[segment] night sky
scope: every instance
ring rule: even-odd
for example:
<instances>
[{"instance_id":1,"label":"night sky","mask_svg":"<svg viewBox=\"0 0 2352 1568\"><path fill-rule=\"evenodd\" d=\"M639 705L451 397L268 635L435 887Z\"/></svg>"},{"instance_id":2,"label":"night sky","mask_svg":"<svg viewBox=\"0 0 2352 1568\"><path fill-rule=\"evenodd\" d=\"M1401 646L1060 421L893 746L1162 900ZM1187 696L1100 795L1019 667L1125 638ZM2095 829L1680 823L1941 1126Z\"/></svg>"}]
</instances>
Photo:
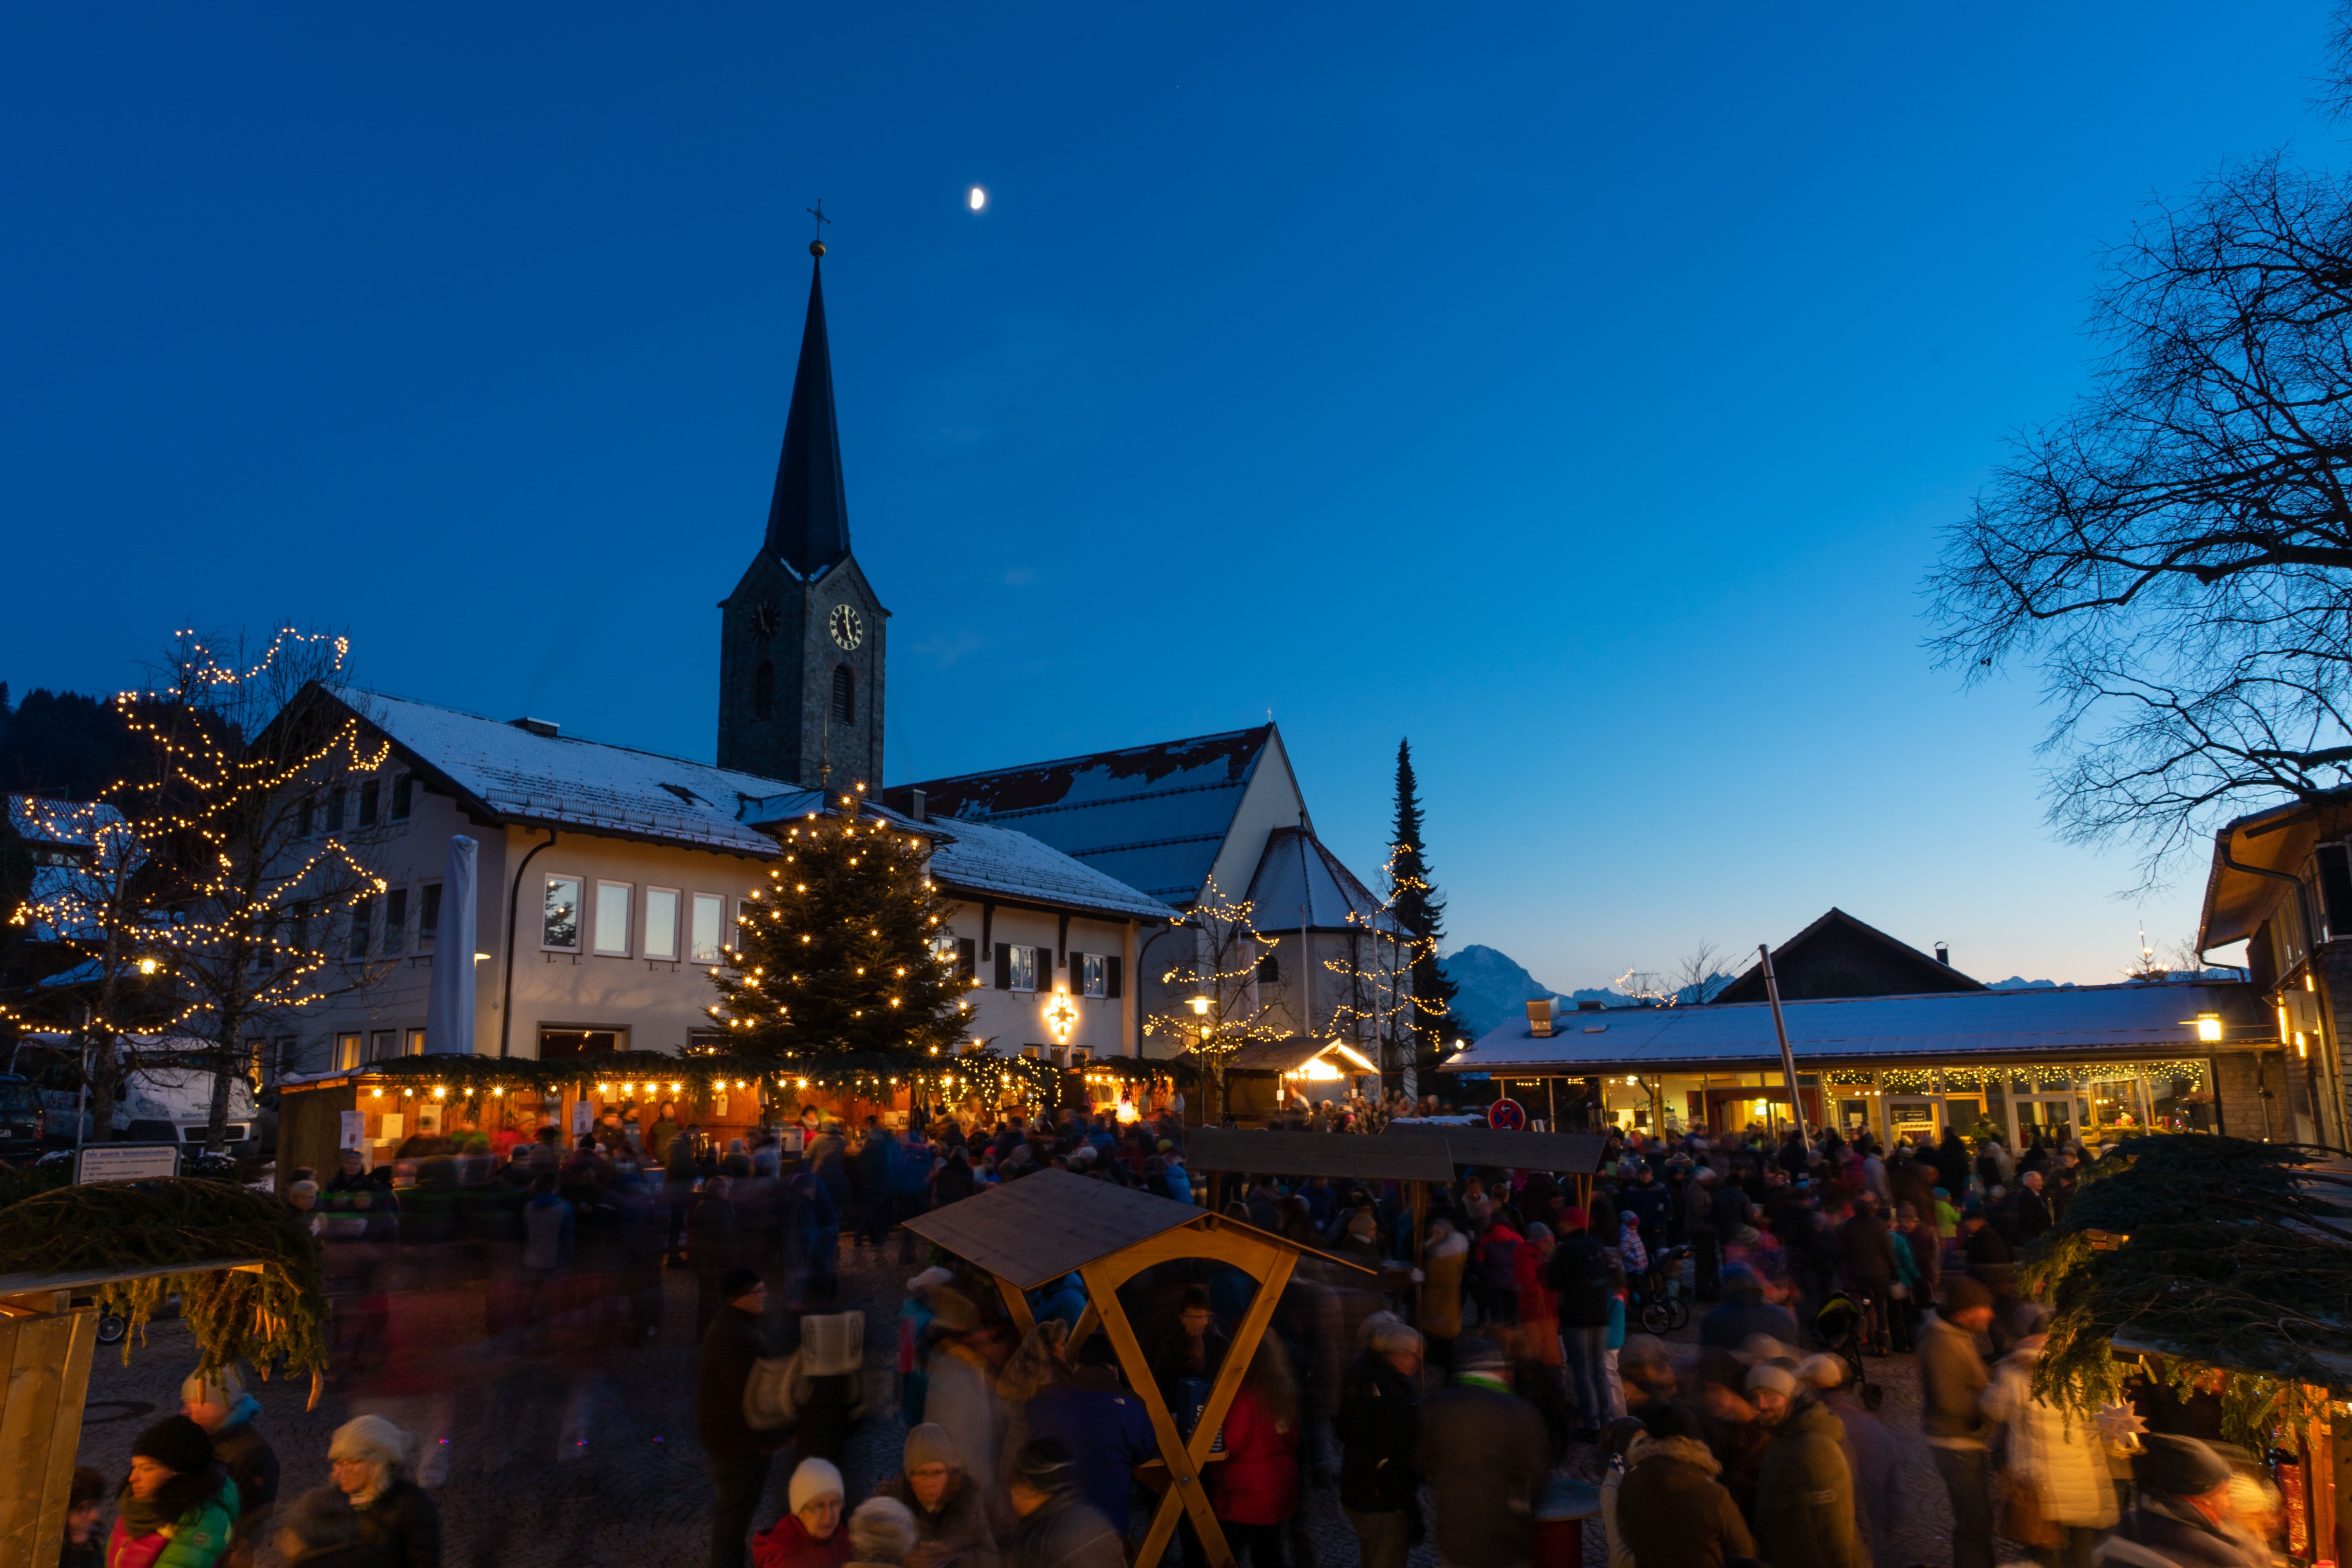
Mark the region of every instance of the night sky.
<instances>
[{"instance_id":1,"label":"night sky","mask_svg":"<svg viewBox=\"0 0 2352 1568\"><path fill-rule=\"evenodd\" d=\"M806 294L812 201L832 215L826 280L854 545L893 618L888 777L916 778L1279 720L1323 836L1365 876L1379 869L1396 739L1414 742L1454 941L1497 945L1563 988L1791 933L1832 902L1978 974L2099 981L2192 930L2202 863L2137 901L2132 857L2056 846L2042 822L2031 675L1966 692L1922 654L1920 574L2013 430L2063 413L2094 352L2079 330L2103 248L2223 162L2292 142L2306 163L2340 161L2340 134L2306 108L2327 22L2317 0L2238 9L2114 1L2060 7L1281 6L15 6L0 18L0 520L9 552L0 673L14 688L124 686L173 627L325 623L351 632L362 681L396 694L704 759L714 752L717 608L761 538Z\"/></svg>"}]
</instances>

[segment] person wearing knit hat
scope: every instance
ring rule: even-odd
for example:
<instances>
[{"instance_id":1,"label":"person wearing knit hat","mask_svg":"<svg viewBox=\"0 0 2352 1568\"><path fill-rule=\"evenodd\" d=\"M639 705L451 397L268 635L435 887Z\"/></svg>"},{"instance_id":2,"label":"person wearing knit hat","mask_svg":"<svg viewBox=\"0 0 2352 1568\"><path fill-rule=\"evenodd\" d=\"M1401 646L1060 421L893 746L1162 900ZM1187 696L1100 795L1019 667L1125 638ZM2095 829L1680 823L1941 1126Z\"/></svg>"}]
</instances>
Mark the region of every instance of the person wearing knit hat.
<instances>
[{"instance_id":1,"label":"person wearing knit hat","mask_svg":"<svg viewBox=\"0 0 2352 1568\"><path fill-rule=\"evenodd\" d=\"M840 1568L851 1559L851 1542L842 1525L845 1488L839 1469L824 1458L804 1458L793 1471L788 1489L788 1512L752 1540L752 1568Z\"/></svg>"},{"instance_id":2,"label":"person wearing knit hat","mask_svg":"<svg viewBox=\"0 0 2352 1568\"><path fill-rule=\"evenodd\" d=\"M1844 1424L1786 1368L1769 1362L1751 1368L1747 1381L1759 1425L1771 1432L1756 1477L1752 1521L1758 1557L1780 1568L1870 1568L1871 1555L1863 1540L1856 1515L1856 1487Z\"/></svg>"},{"instance_id":3,"label":"person wearing knit hat","mask_svg":"<svg viewBox=\"0 0 2352 1568\"><path fill-rule=\"evenodd\" d=\"M411 1434L379 1415L362 1415L342 1425L331 1437L329 1451L331 1480L346 1495L359 1518L361 1542L383 1548L396 1563L438 1563L442 1531L436 1509L426 1492L409 1478L416 1444Z\"/></svg>"},{"instance_id":4,"label":"person wearing knit hat","mask_svg":"<svg viewBox=\"0 0 2352 1568\"><path fill-rule=\"evenodd\" d=\"M1920 1380L1923 1429L1952 1507L1952 1568L1994 1568L1990 1475L1988 1468L1990 1426L1981 1404L1991 1379L1977 1346L1977 1336L1989 1330L1993 1317L1992 1294L1979 1281L1957 1273L1945 1276L1942 1307L1927 1318L1916 1342L1916 1366Z\"/></svg>"},{"instance_id":5,"label":"person wearing knit hat","mask_svg":"<svg viewBox=\"0 0 2352 1568\"><path fill-rule=\"evenodd\" d=\"M1785 1416L1798 1394L1798 1382L1790 1372L1770 1362L1766 1362L1750 1368L1745 1382L1749 1399L1758 1411L1759 1419L1766 1425L1775 1425Z\"/></svg>"},{"instance_id":6,"label":"person wearing knit hat","mask_svg":"<svg viewBox=\"0 0 2352 1568\"><path fill-rule=\"evenodd\" d=\"M1126 1568L1125 1536L1084 1500L1077 1489L1078 1469L1070 1447L1057 1436L1034 1437L1018 1450L1012 1467L1007 1498L1019 1521L1008 1551L1009 1568Z\"/></svg>"},{"instance_id":7,"label":"person wearing knit hat","mask_svg":"<svg viewBox=\"0 0 2352 1568\"><path fill-rule=\"evenodd\" d=\"M2154 1433L2144 1437L2144 1449L2131 1463L2139 1495L2136 1506L2124 1513L2101 1548L2108 1561L2120 1563L2167 1563L2194 1568L2257 1568L2272 1560L2266 1547L2231 1523L2231 1468L2212 1447L2196 1438Z\"/></svg>"},{"instance_id":8,"label":"person wearing knit hat","mask_svg":"<svg viewBox=\"0 0 2352 1568\"><path fill-rule=\"evenodd\" d=\"M228 1552L236 1499L233 1486L214 1457L210 1437L199 1425L182 1415L164 1418L142 1431L133 1444L131 1469L119 1495L117 1518L104 1554L107 1563L152 1563L170 1552L172 1568L214 1568Z\"/></svg>"},{"instance_id":9,"label":"person wearing knit hat","mask_svg":"<svg viewBox=\"0 0 2352 1568\"><path fill-rule=\"evenodd\" d=\"M277 1455L253 1425L261 1406L246 1390L233 1364L207 1373L191 1373L181 1387L183 1414L205 1429L212 1440L215 1456L237 1487L240 1510L235 1522L229 1563L237 1568L250 1563L267 1531L267 1523L278 1497L280 1468Z\"/></svg>"},{"instance_id":10,"label":"person wearing knit hat","mask_svg":"<svg viewBox=\"0 0 2352 1568\"><path fill-rule=\"evenodd\" d=\"M980 1489L964 1470L954 1437L944 1426L924 1422L910 1428L904 1444L900 1471L879 1484L876 1495L906 1505L914 1534L910 1551L902 1554L908 1568L936 1568L953 1560L960 1568L994 1568L999 1559L995 1537ZM856 1554L863 1561L867 1555L861 1545Z\"/></svg>"}]
</instances>

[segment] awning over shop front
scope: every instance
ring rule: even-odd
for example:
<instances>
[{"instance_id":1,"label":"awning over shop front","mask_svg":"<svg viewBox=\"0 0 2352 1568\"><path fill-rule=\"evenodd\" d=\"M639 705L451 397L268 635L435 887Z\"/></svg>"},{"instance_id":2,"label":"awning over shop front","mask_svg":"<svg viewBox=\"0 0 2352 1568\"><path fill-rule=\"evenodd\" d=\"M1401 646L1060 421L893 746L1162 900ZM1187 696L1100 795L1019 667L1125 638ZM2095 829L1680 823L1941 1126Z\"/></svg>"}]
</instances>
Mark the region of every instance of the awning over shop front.
<instances>
[{"instance_id":1,"label":"awning over shop front","mask_svg":"<svg viewBox=\"0 0 2352 1568\"><path fill-rule=\"evenodd\" d=\"M1783 1007L1794 1056L1802 1068L1900 1061L1929 1062L1965 1059L2042 1061L2122 1055L2192 1057L2277 1045L2277 1024L2253 988L2239 983L2200 983L2017 990L1792 1002ZM1771 1011L1768 1003L1615 1009L1556 1015L1549 1037L1536 1037L1525 1018L1508 1021L1444 1063L1443 1072L1579 1076L1645 1071L1751 1070L1780 1060Z\"/></svg>"}]
</instances>

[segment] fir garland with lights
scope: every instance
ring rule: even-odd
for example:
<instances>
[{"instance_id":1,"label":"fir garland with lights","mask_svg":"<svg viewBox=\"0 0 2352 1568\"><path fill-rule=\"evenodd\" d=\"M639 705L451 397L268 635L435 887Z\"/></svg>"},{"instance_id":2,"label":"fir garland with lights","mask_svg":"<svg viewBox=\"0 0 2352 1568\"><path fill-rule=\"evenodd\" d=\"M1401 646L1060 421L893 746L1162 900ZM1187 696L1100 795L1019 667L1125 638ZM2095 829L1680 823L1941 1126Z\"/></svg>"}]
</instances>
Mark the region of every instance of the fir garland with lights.
<instances>
[{"instance_id":1,"label":"fir garland with lights","mask_svg":"<svg viewBox=\"0 0 2352 1568\"><path fill-rule=\"evenodd\" d=\"M711 977L721 999L709 1014L729 1029L732 1052L789 1068L803 1077L858 1059L879 1067L886 1080L952 1053L969 1026L971 982L957 969L953 947L940 941L950 908L928 875L928 846L922 838L886 821L812 813L782 836L783 858L747 902L736 942Z\"/></svg>"}]
</instances>

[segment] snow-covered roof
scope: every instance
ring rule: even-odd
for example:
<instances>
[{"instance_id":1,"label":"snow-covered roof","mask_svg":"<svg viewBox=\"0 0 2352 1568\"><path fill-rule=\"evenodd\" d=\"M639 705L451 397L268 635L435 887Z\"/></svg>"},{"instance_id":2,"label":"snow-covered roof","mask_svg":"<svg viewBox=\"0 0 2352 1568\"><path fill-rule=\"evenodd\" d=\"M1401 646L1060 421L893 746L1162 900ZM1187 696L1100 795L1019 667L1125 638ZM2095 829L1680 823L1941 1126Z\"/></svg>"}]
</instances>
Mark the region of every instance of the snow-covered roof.
<instances>
[{"instance_id":1,"label":"snow-covered roof","mask_svg":"<svg viewBox=\"0 0 2352 1568\"><path fill-rule=\"evenodd\" d=\"M894 807L910 809L912 792L923 791L929 816L1012 826L1177 908L1190 907L1215 860L1274 730L1265 726L959 776L891 785L886 795Z\"/></svg>"},{"instance_id":2,"label":"snow-covered roof","mask_svg":"<svg viewBox=\"0 0 2352 1568\"><path fill-rule=\"evenodd\" d=\"M766 858L779 853L772 839L739 819L744 803L794 792L795 785L780 781L587 739L547 732L473 714L371 692L338 688L332 695L382 731L421 766L436 773L497 818L523 823L552 823L630 837L690 845Z\"/></svg>"},{"instance_id":3,"label":"snow-covered roof","mask_svg":"<svg viewBox=\"0 0 2352 1568\"><path fill-rule=\"evenodd\" d=\"M1246 895L1253 907L1252 921L1258 930L1269 932L1296 930L1303 923L1310 930L1334 931L1378 929L1387 934L1401 934L1402 927L1381 909L1379 900L1309 831L1296 826L1274 829Z\"/></svg>"},{"instance_id":4,"label":"snow-covered roof","mask_svg":"<svg viewBox=\"0 0 2352 1568\"><path fill-rule=\"evenodd\" d=\"M1148 921L1161 922L1172 916L1167 905L1022 832L976 822L957 821L945 825L929 863L933 879L950 890L1029 899L1055 905L1069 905Z\"/></svg>"},{"instance_id":5,"label":"snow-covered roof","mask_svg":"<svg viewBox=\"0 0 2352 1568\"><path fill-rule=\"evenodd\" d=\"M1782 1006L1793 1054L1802 1066L1992 1056L2025 1059L2129 1052L2166 1058L2210 1055L2218 1043L2200 1039L2199 1015L2218 1015L2224 1045L2276 1044L2276 1026L2250 985L2230 983L2127 984L2058 990L2003 990L1789 1002ZM1448 1072L1523 1069L1574 1073L1753 1065L1779 1060L1769 1003L1555 1013L1553 1037L1535 1037L1523 1016L1504 1023L1444 1064Z\"/></svg>"}]
</instances>

